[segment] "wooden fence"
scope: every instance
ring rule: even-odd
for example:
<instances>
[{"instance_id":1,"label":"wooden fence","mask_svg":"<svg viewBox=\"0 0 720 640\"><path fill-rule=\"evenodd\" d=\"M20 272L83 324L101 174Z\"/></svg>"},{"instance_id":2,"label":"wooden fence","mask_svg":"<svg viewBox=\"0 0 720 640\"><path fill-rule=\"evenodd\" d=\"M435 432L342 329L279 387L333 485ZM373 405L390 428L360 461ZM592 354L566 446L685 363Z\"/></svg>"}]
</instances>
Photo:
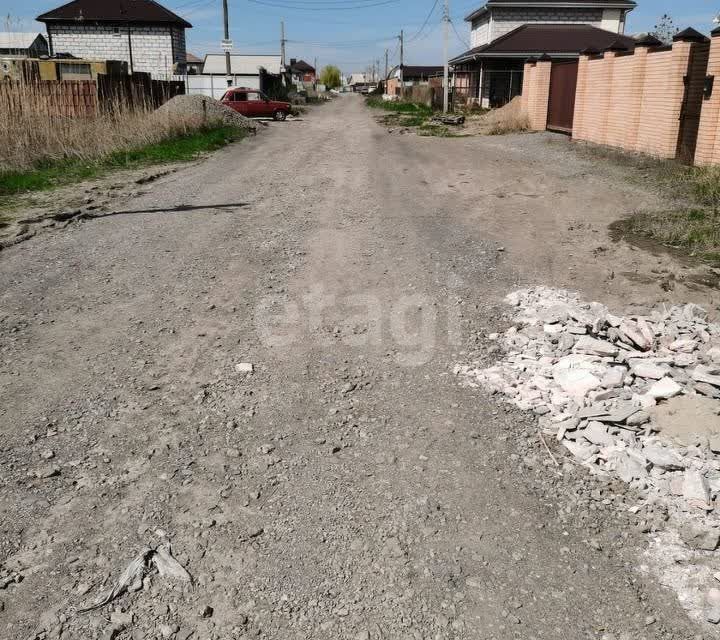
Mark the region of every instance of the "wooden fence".
<instances>
[{"instance_id":1,"label":"wooden fence","mask_svg":"<svg viewBox=\"0 0 720 640\"><path fill-rule=\"evenodd\" d=\"M16 82L0 82L0 104L11 111L19 112L30 111L39 116L88 117L96 115L98 111L98 97L95 81L37 81L32 83Z\"/></svg>"},{"instance_id":2,"label":"wooden fence","mask_svg":"<svg viewBox=\"0 0 720 640\"><path fill-rule=\"evenodd\" d=\"M10 110L19 112L29 110L41 117L95 117L101 110L150 108L154 109L173 97L185 93L184 82L171 82L152 80L148 74L135 74L131 76L115 76L99 75L97 80L55 81L6 81L0 83L0 105Z\"/></svg>"}]
</instances>

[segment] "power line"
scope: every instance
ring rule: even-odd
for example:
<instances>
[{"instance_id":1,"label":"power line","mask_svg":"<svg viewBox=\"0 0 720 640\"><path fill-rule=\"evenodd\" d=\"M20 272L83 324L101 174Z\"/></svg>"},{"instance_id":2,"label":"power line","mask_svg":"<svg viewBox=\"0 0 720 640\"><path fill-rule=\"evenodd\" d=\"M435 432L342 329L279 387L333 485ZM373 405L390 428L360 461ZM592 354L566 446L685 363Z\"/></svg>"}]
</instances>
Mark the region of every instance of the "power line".
<instances>
[{"instance_id":1,"label":"power line","mask_svg":"<svg viewBox=\"0 0 720 640\"><path fill-rule=\"evenodd\" d=\"M449 22L456 36L461 43L469 49L471 48L471 45L461 36L460 35L455 25L454 21L450 20L449 21Z\"/></svg>"},{"instance_id":2,"label":"power line","mask_svg":"<svg viewBox=\"0 0 720 640\"><path fill-rule=\"evenodd\" d=\"M293 0L248 0L249 2L260 5L275 8L281 8L306 11L326 11L353 10L369 8L397 3L400 0L352 0L355 4L350 5L343 4L339 5L335 4L325 4L325 6L307 6L307 1L300 4L292 4ZM319 3L330 3L335 0L315 0Z\"/></svg>"},{"instance_id":3,"label":"power line","mask_svg":"<svg viewBox=\"0 0 720 640\"><path fill-rule=\"evenodd\" d=\"M408 42L412 42L416 40L420 35L427 25L434 12L437 7L439 0L435 0L430 11L427 16L420 29L412 36L408 40Z\"/></svg>"}]
</instances>

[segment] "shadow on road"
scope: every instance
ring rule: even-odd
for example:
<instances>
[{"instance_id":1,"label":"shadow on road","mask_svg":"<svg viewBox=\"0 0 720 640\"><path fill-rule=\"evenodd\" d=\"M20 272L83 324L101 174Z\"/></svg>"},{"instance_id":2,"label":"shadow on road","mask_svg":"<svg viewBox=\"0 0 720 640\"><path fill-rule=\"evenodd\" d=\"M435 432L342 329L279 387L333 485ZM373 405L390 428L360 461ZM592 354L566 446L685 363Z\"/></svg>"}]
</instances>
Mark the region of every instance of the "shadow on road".
<instances>
[{"instance_id":1,"label":"shadow on road","mask_svg":"<svg viewBox=\"0 0 720 640\"><path fill-rule=\"evenodd\" d=\"M179 205L175 207L161 207L144 209L103 212L94 212L90 211L82 212L64 213L51 217L55 220L62 221L74 219L93 219L124 215L146 214L159 213L181 213L199 210L228 209L235 209L249 206L249 203L241 202L237 203L214 204L200 205Z\"/></svg>"}]
</instances>

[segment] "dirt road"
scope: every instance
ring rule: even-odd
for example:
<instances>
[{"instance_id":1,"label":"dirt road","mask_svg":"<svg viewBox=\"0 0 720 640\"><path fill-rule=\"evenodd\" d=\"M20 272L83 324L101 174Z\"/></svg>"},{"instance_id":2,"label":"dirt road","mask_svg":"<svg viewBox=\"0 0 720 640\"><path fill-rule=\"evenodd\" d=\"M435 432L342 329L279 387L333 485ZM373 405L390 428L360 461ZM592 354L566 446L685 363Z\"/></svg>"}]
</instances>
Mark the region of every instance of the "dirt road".
<instances>
[{"instance_id":1,"label":"dirt road","mask_svg":"<svg viewBox=\"0 0 720 640\"><path fill-rule=\"evenodd\" d=\"M535 421L478 390L463 388L451 373L455 364L471 357L495 357L484 337L504 324L502 297L522 283L568 286L624 310L663 299L717 306L717 296L683 277L687 270L670 260L609 241L607 223L655 197L612 178L547 136L453 139L390 135L356 97L346 97L164 178L106 217L50 231L0 253L0 635L4 638L395 639L691 639L698 634L675 599L639 571L645 539L632 516L616 509L619 493L568 463L556 471L538 439ZM154 575L104 608L77 614L109 588L135 555L166 540L195 580L192 587ZM663 272L674 272L679 284L669 293L660 286ZM242 372L241 362L254 364L253 374Z\"/></svg>"}]
</instances>

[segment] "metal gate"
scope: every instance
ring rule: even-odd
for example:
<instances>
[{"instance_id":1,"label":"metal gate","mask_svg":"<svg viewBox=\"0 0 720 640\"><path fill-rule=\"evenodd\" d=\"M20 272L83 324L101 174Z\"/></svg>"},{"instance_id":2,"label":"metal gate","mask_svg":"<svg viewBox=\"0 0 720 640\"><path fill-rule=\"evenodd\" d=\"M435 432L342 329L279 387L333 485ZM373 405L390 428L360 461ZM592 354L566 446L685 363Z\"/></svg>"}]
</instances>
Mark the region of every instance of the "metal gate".
<instances>
[{"instance_id":1,"label":"metal gate","mask_svg":"<svg viewBox=\"0 0 720 640\"><path fill-rule=\"evenodd\" d=\"M558 61L552 63L548 109L547 129L572 134L578 71L578 60Z\"/></svg>"}]
</instances>

